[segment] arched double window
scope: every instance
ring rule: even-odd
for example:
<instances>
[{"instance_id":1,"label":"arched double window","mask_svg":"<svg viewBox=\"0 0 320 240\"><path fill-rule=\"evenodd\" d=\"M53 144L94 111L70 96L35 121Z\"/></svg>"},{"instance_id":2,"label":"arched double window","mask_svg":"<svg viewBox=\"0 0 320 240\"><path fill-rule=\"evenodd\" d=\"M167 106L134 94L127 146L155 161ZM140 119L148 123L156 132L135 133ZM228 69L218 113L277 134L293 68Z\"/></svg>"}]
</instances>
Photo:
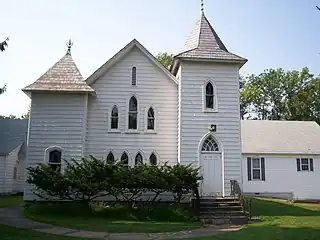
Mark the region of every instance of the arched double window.
<instances>
[{"instance_id":1,"label":"arched double window","mask_svg":"<svg viewBox=\"0 0 320 240\"><path fill-rule=\"evenodd\" d=\"M136 84L137 79L136 72L136 67L132 67L131 82L131 83L134 87Z\"/></svg>"},{"instance_id":2,"label":"arched double window","mask_svg":"<svg viewBox=\"0 0 320 240\"><path fill-rule=\"evenodd\" d=\"M147 114L147 129L150 130L154 130L155 128L155 116L154 109L151 107L150 107Z\"/></svg>"},{"instance_id":3,"label":"arched double window","mask_svg":"<svg viewBox=\"0 0 320 240\"><path fill-rule=\"evenodd\" d=\"M157 165L157 158L155 154L153 153L152 153L149 158L149 161L151 165Z\"/></svg>"},{"instance_id":4,"label":"arched double window","mask_svg":"<svg viewBox=\"0 0 320 240\"><path fill-rule=\"evenodd\" d=\"M137 153L136 157L135 158L135 165L143 164L143 158L141 154L142 153Z\"/></svg>"},{"instance_id":5,"label":"arched double window","mask_svg":"<svg viewBox=\"0 0 320 240\"><path fill-rule=\"evenodd\" d=\"M132 96L129 102L128 122L128 128L131 129L137 129L137 125L138 121L137 116L138 118L138 104L137 100L135 96Z\"/></svg>"},{"instance_id":6,"label":"arched double window","mask_svg":"<svg viewBox=\"0 0 320 240\"><path fill-rule=\"evenodd\" d=\"M119 115L117 106L113 106L111 113L111 129L118 129L119 121Z\"/></svg>"}]
</instances>

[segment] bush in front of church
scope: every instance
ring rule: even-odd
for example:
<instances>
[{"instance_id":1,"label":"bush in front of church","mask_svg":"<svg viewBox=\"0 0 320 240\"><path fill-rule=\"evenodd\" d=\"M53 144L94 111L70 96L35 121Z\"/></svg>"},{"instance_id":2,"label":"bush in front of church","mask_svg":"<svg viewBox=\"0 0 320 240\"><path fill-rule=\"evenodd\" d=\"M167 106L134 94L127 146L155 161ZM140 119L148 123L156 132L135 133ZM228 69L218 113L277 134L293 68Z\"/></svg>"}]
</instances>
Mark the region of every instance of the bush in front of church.
<instances>
[{"instance_id":1,"label":"bush in front of church","mask_svg":"<svg viewBox=\"0 0 320 240\"><path fill-rule=\"evenodd\" d=\"M141 199L151 202L160 201L163 194L173 194L174 202L180 203L184 196L197 192L198 182L201 178L199 175L199 169L191 166L193 165L181 165L179 164L171 166L167 164L159 165L138 164L134 167L130 167L121 162L113 163L109 163L104 160L90 156L78 161L72 159L69 161L65 160L66 164L61 168L53 167L47 164L41 164L27 169L28 173L27 183L34 185L34 193L42 199L51 200L61 200L87 202L87 203L105 196L113 196L116 201L123 201L133 203ZM148 196L146 200L145 196Z\"/></svg>"}]
</instances>

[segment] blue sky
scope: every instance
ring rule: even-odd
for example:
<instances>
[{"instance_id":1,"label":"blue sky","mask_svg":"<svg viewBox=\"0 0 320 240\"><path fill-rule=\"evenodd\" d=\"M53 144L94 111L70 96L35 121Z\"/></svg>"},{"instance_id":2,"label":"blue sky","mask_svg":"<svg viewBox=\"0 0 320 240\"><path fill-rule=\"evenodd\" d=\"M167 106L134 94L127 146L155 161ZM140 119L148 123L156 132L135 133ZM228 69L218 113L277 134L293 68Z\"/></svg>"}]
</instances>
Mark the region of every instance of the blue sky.
<instances>
[{"instance_id":1,"label":"blue sky","mask_svg":"<svg viewBox=\"0 0 320 240\"><path fill-rule=\"evenodd\" d=\"M200 0L67 0L31 0L27 1L15 0L0 0L1 6L1 24L0 41L10 36L9 47L6 52L0 52L0 86L8 82L8 91L0 96L0 115L21 114L27 111L30 100L20 89L33 82L66 53L66 43L70 37L74 42L72 49L72 55L82 74L86 78L131 40L135 38L154 54L165 51L176 54L182 47L185 39L193 26L200 16ZM320 74L320 11L316 10L315 5L320 5L320 0L204 0L205 14L229 50L248 59L248 63L241 69L241 73L258 73L268 68L300 69L306 66L315 74Z\"/></svg>"}]
</instances>

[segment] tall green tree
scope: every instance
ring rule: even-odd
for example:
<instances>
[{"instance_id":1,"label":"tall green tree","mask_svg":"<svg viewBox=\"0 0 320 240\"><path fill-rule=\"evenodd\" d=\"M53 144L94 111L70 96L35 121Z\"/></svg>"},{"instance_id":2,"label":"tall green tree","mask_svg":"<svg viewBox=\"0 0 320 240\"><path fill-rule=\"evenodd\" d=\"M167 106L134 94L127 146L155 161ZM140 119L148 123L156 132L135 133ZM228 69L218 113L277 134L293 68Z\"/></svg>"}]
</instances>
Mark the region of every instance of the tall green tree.
<instances>
[{"instance_id":1,"label":"tall green tree","mask_svg":"<svg viewBox=\"0 0 320 240\"><path fill-rule=\"evenodd\" d=\"M166 52L162 53L157 54L156 59L157 57L157 59L163 66L167 68L172 64L173 58L173 54L170 54Z\"/></svg>"},{"instance_id":2,"label":"tall green tree","mask_svg":"<svg viewBox=\"0 0 320 240\"><path fill-rule=\"evenodd\" d=\"M281 120L314 120L319 122L318 110L319 106L319 101L317 98L320 90L317 78L309 72L308 68L304 68L300 71L286 71L280 68L278 69L266 69L263 73L256 75L255 74L245 77L245 85L240 89L241 103L245 103L243 112L256 115L258 119Z\"/></svg>"}]
</instances>

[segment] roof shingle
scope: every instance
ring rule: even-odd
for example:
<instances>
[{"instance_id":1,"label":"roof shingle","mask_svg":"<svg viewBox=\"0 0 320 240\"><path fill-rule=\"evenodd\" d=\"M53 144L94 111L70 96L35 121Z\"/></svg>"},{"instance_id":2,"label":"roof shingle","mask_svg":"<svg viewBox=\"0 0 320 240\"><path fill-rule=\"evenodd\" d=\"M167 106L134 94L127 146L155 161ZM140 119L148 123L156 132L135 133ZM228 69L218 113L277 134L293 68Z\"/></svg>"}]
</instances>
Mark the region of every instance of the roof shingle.
<instances>
[{"instance_id":1,"label":"roof shingle","mask_svg":"<svg viewBox=\"0 0 320 240\"><path fill-rule=\"evenodd\" d=\"M45 73L37 80L33 83L29 85L22 89L22 91L57 91L78 92L95 92L84 80L81 74L73 60L70 54L66 54Z\"/></svg>"},{"instance_id":2,"label":"roof shingle","mask_svg":"<svg viewBox=\"0 0 320 240\"><path fill-rule=\"evenodd\" d=\"M195 26L192 30L184 45L183 51L174 57L178 58L196 58L200 59L221 60L236 61L245 63L247 60L239 56L229 52L203 13L201 15L201 19L197 22Z\"/></svg>"},{"instance_id":3,"label":"roof shingle","mask_svg":"<svg viewBox=\"0 0 320 240\"><path fill-rule=\"evenodd\" d=\"M28 127L28 120L26 119L6 119L0 118L0 155L6 155L8 154L22 143L26 142Z\"/></svg>"}]
</instances>

